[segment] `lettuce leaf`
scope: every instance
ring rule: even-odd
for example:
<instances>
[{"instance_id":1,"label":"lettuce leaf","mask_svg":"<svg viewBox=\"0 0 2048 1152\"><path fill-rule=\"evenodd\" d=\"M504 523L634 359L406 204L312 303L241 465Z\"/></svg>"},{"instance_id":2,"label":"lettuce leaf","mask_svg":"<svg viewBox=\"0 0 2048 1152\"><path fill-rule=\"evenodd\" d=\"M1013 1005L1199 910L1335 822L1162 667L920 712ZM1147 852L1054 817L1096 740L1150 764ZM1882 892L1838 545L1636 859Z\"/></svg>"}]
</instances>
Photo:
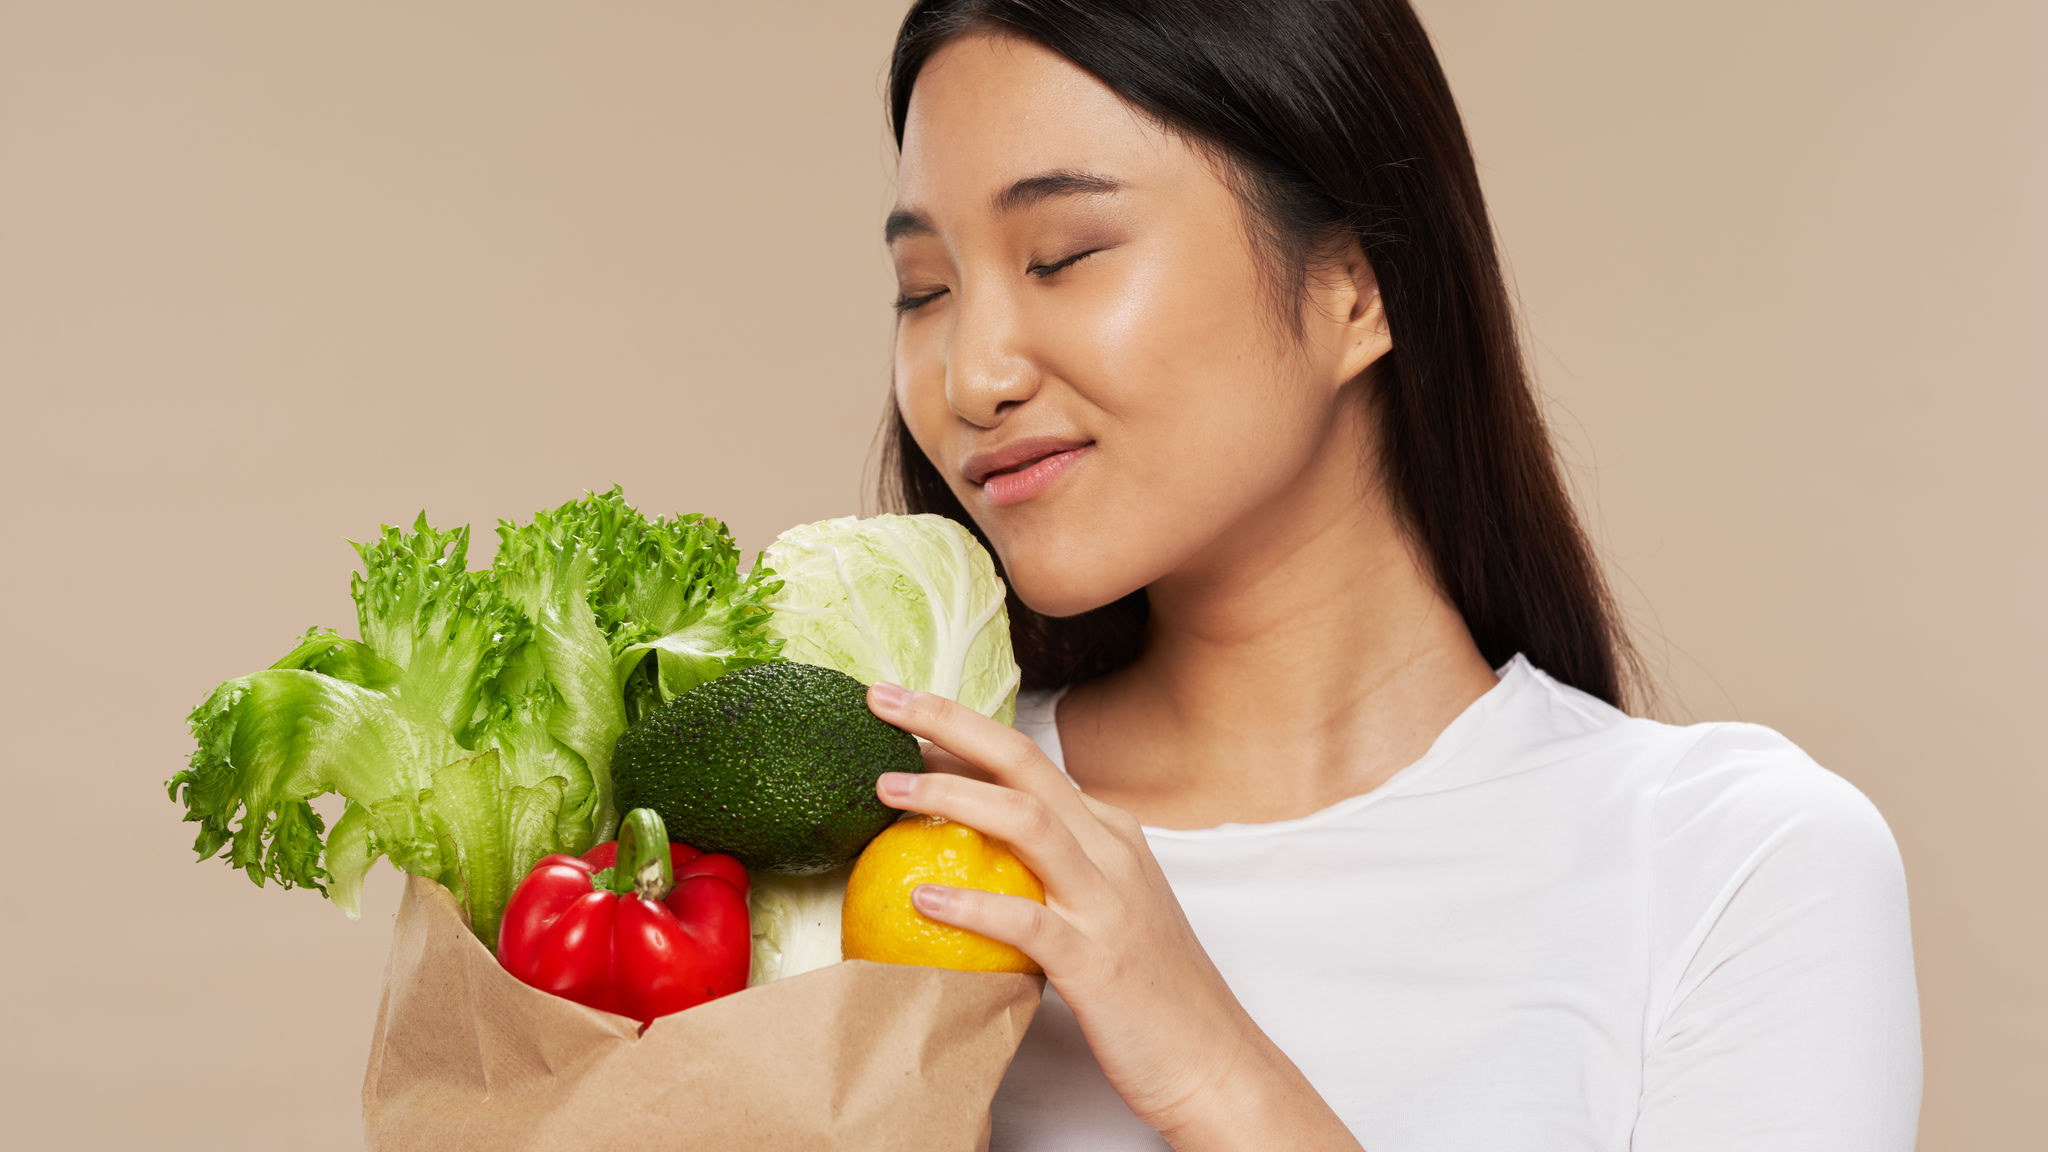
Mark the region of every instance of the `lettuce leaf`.
<instances>
[{"instance_id":1,"label":"lettuce leaf","mask_svg":"<svg viewBox=\"0 0 2048 1152\"><path fill-rule=\"evenodd\" d=\"M744 577L739 572L741 553L725 525L712 517L686 515L647 520L625 504L618 488L603 494L593 494L536 517L531 526L501 526L500 566L515 562L538 543L573 536L588 543L591 559L588 594L600 630L605 634L630 722L648 709L721 674L776 659L780 645L769 633L767 598L781 587L770 568L757 563Z\"/></svg>"},{"instance_id":2,"label":"lettuce leaf","mask_svg":"<svg viewBox=\"0 0 2048 1152\"><path fill-rule=\"evenodd\" d=\"M775 659L780 645L768 634L765 595L780 586L760 564L743 578L738 572L739 550L721 521L695 515L646 520L613 488L540 513L528 525L500 524L500 548L492 570L501 586L535 624L542 665L567 702L550 717L550 733L583 758L597 794L598 841L617 832L609 764L613 746L626 725L660 703L725 672Z\"/></svg>"},{"instance_id":3,"label":"lettuce leaf","mask_svg":"<svg viewBox=\"0 0 2048 1152\"><path fill-rule=\"evenodd\" d=\"M609 764L612 747L629 720L628 689L656 700L724 670L776 658L761 600L777 586L766 568L739 577L736 549L721 523L696 516L646 521L614 489L500 528L500 554L486 571L467 569L468 529L435 530L422 514L409 533L387 525L375 541L356 546L363 568L351 581L361 640L313 629L273 667L219 685L188 718L198 747L166 788L200 827L194 846L200 858L222 857L257 883L316 888L354 916L364 876L378 858L449 887L489 946L512 887L548 852L580 853L615 830ZM345 800L330 834L310 801L328 793Z\"/></svg>"}]
</instances>

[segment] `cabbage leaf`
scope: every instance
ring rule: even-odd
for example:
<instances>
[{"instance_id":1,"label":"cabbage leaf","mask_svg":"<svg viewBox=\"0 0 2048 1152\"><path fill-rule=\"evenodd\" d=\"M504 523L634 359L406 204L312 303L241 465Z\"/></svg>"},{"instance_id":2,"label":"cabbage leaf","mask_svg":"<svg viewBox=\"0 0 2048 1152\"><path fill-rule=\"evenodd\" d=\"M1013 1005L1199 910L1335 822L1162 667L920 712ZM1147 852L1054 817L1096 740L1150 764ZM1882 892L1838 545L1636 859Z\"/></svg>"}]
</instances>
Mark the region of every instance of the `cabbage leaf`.
<instances>
[{"instance_id":1,"label":"cabbage leaf","mask_svg":"<svg viewBox=\"0 0 2048 1152\"><path fill-rule=\"evenodd\" d=\"M810 875L792 875L750 870L749 907L752 942L748 986L770 983L842 961L842 908L847 885L854 865L850 863L828 872Z\"/></svg>"},{"instance_id":2,"label":"cabbage leaf","mask_svg":"<svg viewBox=\"0 0 2048 1152\"><path fill-rule=\"evenodd\" d=\"M1012 722L1020 674L1012 652L1004 587L987 552L964 526L942 515L884 515L868 518L844 517L797 526L779 535L762 557L782 583L769 599L768 632L782 643L782 658L837 669L867 684L884 681L945 696L1005 723Z\"/></svg>"}]
</instances>

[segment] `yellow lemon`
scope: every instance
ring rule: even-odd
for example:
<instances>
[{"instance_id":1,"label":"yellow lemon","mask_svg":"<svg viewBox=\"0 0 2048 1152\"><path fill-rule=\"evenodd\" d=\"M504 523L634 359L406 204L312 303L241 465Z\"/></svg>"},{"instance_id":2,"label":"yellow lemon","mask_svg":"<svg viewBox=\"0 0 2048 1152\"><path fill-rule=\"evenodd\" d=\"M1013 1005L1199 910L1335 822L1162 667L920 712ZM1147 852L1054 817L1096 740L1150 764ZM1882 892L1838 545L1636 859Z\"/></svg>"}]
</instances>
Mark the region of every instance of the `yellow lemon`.
<instances>
[{"instance_id":1,"label":"yellow lemon","mask_svg":"<svg viewBox=\"0 0 2048 1152\"><path fill-rule=\"evenodd\" d=\"M885 830L863 850L849 877L842 911L842 941L844 958L979 971L1041 973L1040 967L1020 950L981 935L928 919L911 904L911 892L922 882L1021 896L1044 903L1041 881L1001 842L964 825L941 818L910 814Z\"/></svg>"}]
</instances>

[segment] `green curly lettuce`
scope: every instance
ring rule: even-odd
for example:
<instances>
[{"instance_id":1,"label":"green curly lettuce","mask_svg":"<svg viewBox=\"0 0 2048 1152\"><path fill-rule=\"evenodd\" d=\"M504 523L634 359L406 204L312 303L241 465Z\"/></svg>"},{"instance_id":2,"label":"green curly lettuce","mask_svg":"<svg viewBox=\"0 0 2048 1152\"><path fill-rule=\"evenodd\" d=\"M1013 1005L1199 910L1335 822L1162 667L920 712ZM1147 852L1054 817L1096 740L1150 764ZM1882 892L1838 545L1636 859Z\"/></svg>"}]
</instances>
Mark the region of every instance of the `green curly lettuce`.
<instances>
[{"instance_id":1,"label":"green curly lettuce","mask_svg":"<svg viewBox=\"0 0 2048 1152\"><path fill-rule=\"evenodd\" d=\"M500 524L500 546L493 572L509 597L519 604L545 641L542 648L548 676L564 686L572 706L555 714L553 733L590 765L602 815L598 838L607 840L617 829L611 807L610 752L621 730L654 706L721 674L776 659L781 643L769 635L764 600L781 586L760 564L744 576L737 571L741 553L723 523L695 514L648 520L630 507L616 487L538 514L527 525Z\"/></svg>"},{"instance_id":2,"label":"green curly lettuce","mask_svg":"<svg viewBox=\"0 0 2048 1152\"><path fill-rule=\"evenodd\" d=\"M739 576L736 547L720 522L700 517L642 518L615 488L499 529L501 548L491 568L467 569L468 529L435 530L422 514L409 533L387 525L375 541L356 546L363 570L351 581L361 640L313 629L275 666L219 685L188 718L197 745L188 767L166 783L200 829L193 845L201 858L222 857L258 884L316 888L354 916L364 876L379 857L455 892L480 937L491 945L510 890L541 855L583 852L616 829L608 760L631 712L731 669L777 658L761 601L778 586L764 568ZM330 833L311 801L329 793L345 801Z\"/></svg>"}]
</instances>

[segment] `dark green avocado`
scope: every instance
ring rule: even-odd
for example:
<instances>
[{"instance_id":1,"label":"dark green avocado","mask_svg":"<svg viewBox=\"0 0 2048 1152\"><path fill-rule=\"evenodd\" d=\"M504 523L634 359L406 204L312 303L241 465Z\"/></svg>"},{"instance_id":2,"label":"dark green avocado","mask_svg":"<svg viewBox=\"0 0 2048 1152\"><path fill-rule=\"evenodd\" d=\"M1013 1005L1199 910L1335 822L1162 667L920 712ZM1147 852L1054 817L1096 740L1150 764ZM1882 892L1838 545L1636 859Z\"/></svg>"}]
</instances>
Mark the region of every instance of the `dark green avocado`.
<instances>
[{"instance_id":1,"label":"dark green avocado","mask_svg":"<svg viewBox=\"0 0 2048 1152\"><path fill-rule=\"evenodd\" d=\"M619 737L611 763L619 812L647 806L659 814L671 839L703 851L733 855L749 868L781 873L816 874L849 862L902 813L879 802L874 782L883 771L923 772L924 764L916 738L876 718L865 705L865 685L836 669L776 661L725 674L677 696L631 726Z\"/></svg>"}]
</instances>

